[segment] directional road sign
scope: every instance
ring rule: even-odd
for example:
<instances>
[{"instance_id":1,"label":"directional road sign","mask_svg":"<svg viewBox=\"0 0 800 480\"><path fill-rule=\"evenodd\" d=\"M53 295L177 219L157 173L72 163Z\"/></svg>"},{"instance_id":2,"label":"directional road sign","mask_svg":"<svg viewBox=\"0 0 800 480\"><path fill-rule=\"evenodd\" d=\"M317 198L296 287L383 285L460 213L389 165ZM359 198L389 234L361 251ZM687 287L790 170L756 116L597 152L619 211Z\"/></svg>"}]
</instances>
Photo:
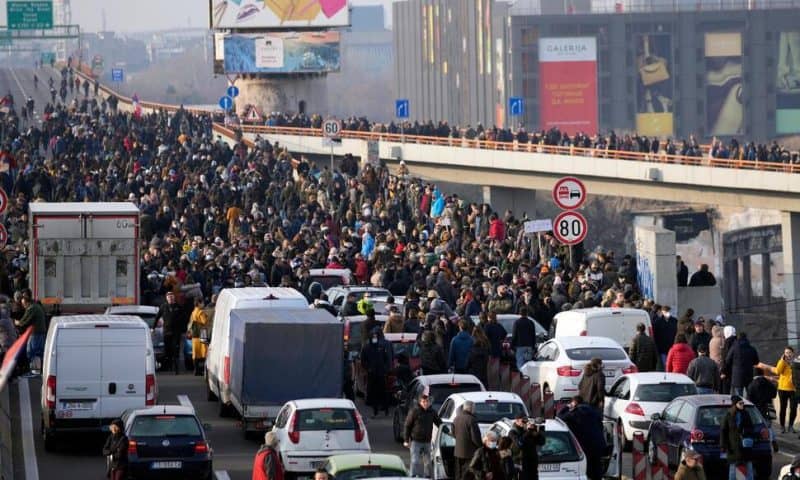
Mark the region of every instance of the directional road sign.
<instances>
[{"instance_id":1,"label":"directional road sign","mask_svg":"<svg viewBox=\"0 0 800 480\"><path fill-rule=\"evenodd\" d=\"M553 222L553 233L557 240L566 245L574 245L583 241L587 235L588 229L587 219L577 211L564 211L557 216Z\"/></svg>"},{"instance_id":2,"label":"directional road sign","mask_svg":"<svg viewBox=\"0 0 800 480\"><path fill-rule=\"evenodd\" d=\"M119 68L114 68L111 70L111 74L112 82L121 83L124 81L124 73L123 69Z\"/></svg>"},{"instance_id":3,"label":"directional road sign","mask_svg":"<svg viewBox=\"0 0 800 480\"><path fill-rule=\"evenodd\" d=\"M323 135L328 138L338 138L341 126L339 121L335 119L329 119L324 121L323 126Z\"/></svg>"},{"instance_id":4,"label":"directional road sign","mask_svg":"<svg viewBox=\"0 0 800 480\"><path fill-rule=\"evenodd\" d=\"M408 99L397 99L395 103L395 116L398 118L409 118L410 114L410 103Z\"/></svg>"},{"instance_id":5,"label":"directional road sign","mask_svg":"<svg viewBox=\"0 0 800 480\"><path fill-rule=\"evenodd\" d=\"M524 103L522 97L510 97L508 102L509 116L522 116L524 112Z\"/></svg>"},{"instance_id":6,"label":"directional road sign","mask_svg":"<svg viewBox=\"0 0 800 480\"><path fill-rule=\"evenodd\" d=\"M233 98L229 96L224 96L220 98L219 103L220 108L221 108L226 111L230 110L233 106Z\"/></svg>"},{"instance_id":7,"label":"directional road sign","mask_svg":"<svg viewBox=\"0 0 800 480\"><path fill-rule=\"evenodd\" d=\"M580 180L574 177L563 177L557 181L553 189L552 194L554 202L561 208L565 210L570 210L579 208L584 202L587 194L585 186Z\"/></svg>"},{"instance_id":8,"label":"directional road sign","mask_svg":"<svg viewBox=\"0 0 800 480\"><path fill-rule=\"evenodd\" d=\"M233 85L229 85L226 91L227 95L228 96L234 98L238 96L239 94L239 88Z\"/></svg>"},{"instance_id":9,"label":"directional road sign","mask_svg":"<svg viewBox=\"0 0 800 480\"><path fill-rule=\"evenodd\" d=\"M9 30L18 30L53 29L53 4L52 0L29 0L25 1L11 0L7 0L7 22Z\"/></svg>"}]
</instances>

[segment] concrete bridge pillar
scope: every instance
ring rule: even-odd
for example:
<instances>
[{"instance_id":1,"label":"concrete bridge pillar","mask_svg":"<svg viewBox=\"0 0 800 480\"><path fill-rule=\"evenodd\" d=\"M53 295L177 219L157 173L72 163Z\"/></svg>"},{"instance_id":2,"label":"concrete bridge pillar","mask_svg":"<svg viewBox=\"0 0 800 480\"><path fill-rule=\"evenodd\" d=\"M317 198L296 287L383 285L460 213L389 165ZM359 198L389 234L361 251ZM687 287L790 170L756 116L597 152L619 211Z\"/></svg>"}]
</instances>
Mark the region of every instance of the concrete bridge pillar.
<instances>
[{"instance_id":1,"label":"concrete bridge pillar","mask_svg":"<svg viewBox=\"0 0 800 480\"><path fill-rule=\"evenodd\" d=\"M279 78L239 78L235 84L241 90L239 95L235 100L237 114L243 114L247 105L254 105L264 115L274 111L287 112L327 112L327 90L324 76L310 76L299 78L295 77Z\"/></svg>"},{"instance_id":2,"label":"concrete bridge pillar","mask_svg":"<svg viewBox=\"0 0 800 480\"><path fill-rule=\"evenodd\" d=\"M788 343L797 348L800 332L800 305L798 305L798 295L800 295L800 212L782 212L782 241L784 268L784 286L786 302L786 314Z\"/></svg>"},{"instance_id":3,"label":"concrete bridge pillar","mask_svg":"<svg viewBox=\"0 0 800 480\"><path fill-rule=\"evenodd\" d=\"M482 186L482 201L491 205L492 209L502 216L506 210L511 210L515 218L522 218L524 213L527 213L530 218L535 218L535 207L536 191L528 189L492 186Z\"/></svg>"}]
</instances>

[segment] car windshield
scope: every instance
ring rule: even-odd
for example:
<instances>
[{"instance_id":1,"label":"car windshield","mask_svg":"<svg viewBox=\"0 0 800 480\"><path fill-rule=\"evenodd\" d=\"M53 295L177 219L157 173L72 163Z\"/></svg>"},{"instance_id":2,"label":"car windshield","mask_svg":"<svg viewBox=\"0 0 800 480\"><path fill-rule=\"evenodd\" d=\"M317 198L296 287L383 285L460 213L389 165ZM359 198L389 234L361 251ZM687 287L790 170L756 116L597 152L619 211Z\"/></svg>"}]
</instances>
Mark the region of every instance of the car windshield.
<instances>
[{"instance_id":1,"label":"car windshield","mask_svg":"<svg viewBox=\"0 0 800 480\"><path fill-rule=\"evenodd\" d=\"M580 460L580 456L569 432L557 432L545 431L545 444L537 447L540 463L551 463L576 462Z\"/></svg>"},{"instance_id":2,"label":"car windshield","mask_svg":"<svg viewBox=\"0 0 800 480\"><path fill-rule=\"evenodd\" d=\"M419 345L415 342L393 342L392 344L393 352L395 359L398 355L402 354L409 358L415 358L419 357Z\"/></svg>"},{"instance_id":3,"label":"car windshield","mask_svg":"<svg viewBox=\"0 0 800 480\"><path fill-rule=\"evenodd\" d=\"M474 404L475 411L474 413L478 423L492 423L503 418L513 419L519 414L527 414L522 403L512 402L487 401Z\"/></svg>"},{"instance_id":4,"label":"car windshield","mask_svg":"<svg viewBox=\"0 0 800 480\"><path fill-rule=\"evenodd\" d=\"M719 405L717 406L710 406L700 407L697 412L696 423L695 423L697 427L720 427L727 413L732 408L728 405ZM749 414L753 424L763 424L764 422L761 416L753 405L748 405L744 408Z\"/></svg>"},{"instance_id":5,"label":"car windshield","mask_svg":"<svg viewBox=\"0 0 800 480\"><path fill-rule=\"evenodd\" d=\"M567 349L566 353L569 358L573 360L587 361L593 358L598 358L611 361L616 360L625 360L627 356L624 351L620 348L584 347L586 348L577 348Z\"/></svg>"},{"instance_id":6,"label":"car windshield","mask_svg":"<svg viewBox=\"0 0 800 480\"><path fill-rule=\"evenodd\" d=\"M343 277L338 275L313 275L309 277L311 282L316 282L321 285L323 290L326 290L332 287L343 285Z\"/></svg>"},{"instance_id":7,"label":"car windshield","mask_svg":"<svg viewBox=\"0 0 800 480\"><path fill-rule=\"evenodd\" d=\"M355 430L355 416L353 410L344 408L321 408L315 409L298 410L297 431L319 431L342 430Z\"/></svg>"},{"instance_id":8,"label":"car windshield","mask_svg":"<svg viewBox=\"0 0 800 480\"><path fill-rule=\"evenodd\" d=\"M637 389L633 398L634 401L649 402L659 402L668 403L680 396L693 395L697 393L696 385L692 384L663 383L651 384L640 385Z\"/></svg>"},{"instance_id":9,"label":"car windshield","mask_svg":"<svg viewBox=\"0 0 800 480\"><path fill-rule=\"evenodd\" d=\"M405 471L392 469L375 465L365 465L354 469L336 472L335 476L336 480L352 480L385 477L404 477L408 474Z\"/></svg>"},{"instance_id":10,"label":"car windshield","mask_svg":"<svg viewBox=\"0 0 800 480\"><path fill-rule=\"evenodd\" d=\"M437 412L449 395L456 393L461 393L482 391L481 385L474 383L465 383L459 384L455 383L453 384L439 384L431 385L428 389L428 395L433 397L432 406L435 411Z\"/></svg>"},{"instance_id":11,"label":"car windshield","mask_svg":"<svg viewBox=\"0 0 800 480\"><path fill-rule=\"evenodd\" d=\"M190 415L139 415L134 420L129 435L133 437L152 437L175 436L202 436L199 424L195 417Z\"/></svg>"}]
</instances>

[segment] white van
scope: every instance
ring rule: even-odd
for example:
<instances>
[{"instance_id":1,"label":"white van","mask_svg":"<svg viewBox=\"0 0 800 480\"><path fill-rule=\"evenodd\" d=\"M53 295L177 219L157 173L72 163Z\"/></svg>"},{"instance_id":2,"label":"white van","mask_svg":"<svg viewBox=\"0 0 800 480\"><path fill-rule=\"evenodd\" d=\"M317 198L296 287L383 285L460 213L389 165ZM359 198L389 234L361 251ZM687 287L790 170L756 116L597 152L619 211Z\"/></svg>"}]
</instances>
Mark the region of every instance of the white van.
<instances>
[{"instance_id":1,"label":"white van","mask_svg":"<svg viewBox=\"0 0 800 480\"><path fill-rule=\"evenodd\" d=\"M208 400L219 398L221 402L220 413L225 412L230 402L230 352L231 348L230 313L232 309L272 309L276 308L287 309L305 309L310 308L307 299L297 289L282 287L247 287L223 289L219 294L215 308L211 338L206 357L206 379L208 386Z\"/></svg>"},{"instance_id":2,"label":"white van","mask_svg":"<svg viewBox=\"0 0 800 480\"><path fill-rule=\"evenodd\" d=\"M636 325L640 323L644 324L646 328L645 333L653 338L653 330L649 314L643 310L628 308L589 308L565 311L558 313L553 320L554 336L556 338L567 336L595 336L611 338L628 351L632 339L636 334Z\"/></svg>"},{"instance_id":3,"label":"white van","mask_svg":"<svg viewBox=\"0 0 800 480\"><path fill-rule=\"evenodd\" d=\"M111 420L119 417L125 410L155 405L157 397L154 351L149 326L136 316L103 315L54 316L47 333L43 363L41 400L42 430L46 450L53 450L59 437L69 433L107 430Z\"/></svg>"}]
</instances>

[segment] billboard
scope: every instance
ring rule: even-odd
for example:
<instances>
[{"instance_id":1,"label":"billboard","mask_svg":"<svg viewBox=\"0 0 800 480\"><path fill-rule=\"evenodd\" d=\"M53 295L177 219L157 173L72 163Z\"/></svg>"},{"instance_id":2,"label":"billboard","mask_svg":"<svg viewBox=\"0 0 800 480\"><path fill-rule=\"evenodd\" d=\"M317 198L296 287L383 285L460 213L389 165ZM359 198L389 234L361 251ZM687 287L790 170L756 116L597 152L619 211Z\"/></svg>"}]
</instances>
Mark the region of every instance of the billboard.
<instances>
[{"instance_id":1,"label":"billboard","mask_svg":"<svg viewBox=\"0 0 800 480\"><path fill-rule=\"evenodd\" d=\"M776 134L789 134L800 133L800 31L780 32L779 37L776 88Z\"/></svg>"},{"instance_id":2,"label":"billboard","mask_svg":"<svg viewBox=\"0 0 800 480\"><path fill-rule=\"evenodd\" d=\"M661 34L657 35L640 35L635 38L636 46L636 66L638 71L636 92L637 104L636 129L639 134L647 136L668 136L673 134L673 102L674 92L673 87L672 40L670 35Z\"/></svg>"},{"instance_id":3,"label":"billboard","mask_svg":"<svg viewBox=\"0 0 800 480\"><path fill-rule=\"evenodd\" d=\"M707 131L709 135L738 135L744 133L743 92L742 71L742 35L738 32L705 33L706 98L706 117Z\"/></svg>"},{"instance_id":4,"label":"billboard","mask_svg":"<svg viewBox=\"0 0 800 480\"><path fill-rule=\"evenodd\" d=\"M340 33L335 31L314 32L274 32L258 34L240 34L226 35L223 42L224 56L223 63L225 73L311 73L334 72L340 70Z\"/></svg>"},{"instance_id":5,"label":"billboard","mask_svg":"<svg viewBox=\"0 0 800 480\"><path fill-rule=\"evenodd\" d=\"M346 0L211 0L211 29L248 29L349 26L349 11Z\"/></svg>"},{"instance_id":6,"label":"billboard","mask_svg":"<svg viewBox=\"0 0 800 480\"><path fill-rule=\"evenodd\" d=\"M571 38L540 38L539 43L540 95L540 127L545 129L556 128L566 133L573 134L580 131L591 135L596 134L598 129L597 66L597 56L596 39L592 37L573 37Z\"/></svg>"}]
</instances>

